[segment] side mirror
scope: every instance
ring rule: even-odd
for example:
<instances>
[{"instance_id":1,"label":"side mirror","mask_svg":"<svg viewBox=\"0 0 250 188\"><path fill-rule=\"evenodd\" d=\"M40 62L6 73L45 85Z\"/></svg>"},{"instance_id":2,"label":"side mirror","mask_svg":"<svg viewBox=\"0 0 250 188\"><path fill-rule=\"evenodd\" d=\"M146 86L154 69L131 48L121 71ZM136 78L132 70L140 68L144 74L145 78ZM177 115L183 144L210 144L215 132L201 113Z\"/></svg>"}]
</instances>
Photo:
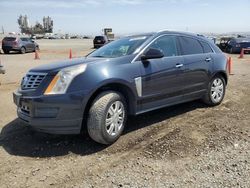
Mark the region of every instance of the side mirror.
<instances>
[{"instance_id":1,"label":"side mirror","mask_svg":"<svg viewBox=\"0 0 250 188\"><path fill-rule=\"evenodd\" d=\"M141 60L144 61L150 59L156 59L163 58L164 56L164 55L160 50L152 48L151 47L148 51L141 56Z\"/></svg>"}]
</instances>

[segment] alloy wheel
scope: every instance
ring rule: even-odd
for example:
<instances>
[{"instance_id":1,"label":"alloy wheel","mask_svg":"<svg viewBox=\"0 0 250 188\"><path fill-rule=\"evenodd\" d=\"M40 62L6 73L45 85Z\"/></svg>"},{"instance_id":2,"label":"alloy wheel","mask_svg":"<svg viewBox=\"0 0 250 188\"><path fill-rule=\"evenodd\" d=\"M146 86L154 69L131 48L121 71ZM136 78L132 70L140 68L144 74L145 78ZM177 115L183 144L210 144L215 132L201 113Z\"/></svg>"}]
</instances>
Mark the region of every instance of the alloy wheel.
<instances>
[{"instance_id":1,"label":"alloy wheel","mask_svg":"<svg viewBox=\"0 0 250 188\"><path fill-rule=\"evenodd\" d=\"M211 88L211 98L214 103L218 103L223 99L224 93L224 85L223 81L220 78L216 78L213 82Z\"/></svg>"},{"instance_id":2,"label":"alloy wheel","mask_svg":"<svg viewBox=\"0 0 250 188\"><path fill-rule=\"evenodd\" d=\"M118 134L122 127L124 122L125 114L124 106L122 102L121 101L117 101L113 103L112 103L110 107L107 112L105 123L105 127L108 134L112 136L116 136Z\"/></svg>"}]
</instances>

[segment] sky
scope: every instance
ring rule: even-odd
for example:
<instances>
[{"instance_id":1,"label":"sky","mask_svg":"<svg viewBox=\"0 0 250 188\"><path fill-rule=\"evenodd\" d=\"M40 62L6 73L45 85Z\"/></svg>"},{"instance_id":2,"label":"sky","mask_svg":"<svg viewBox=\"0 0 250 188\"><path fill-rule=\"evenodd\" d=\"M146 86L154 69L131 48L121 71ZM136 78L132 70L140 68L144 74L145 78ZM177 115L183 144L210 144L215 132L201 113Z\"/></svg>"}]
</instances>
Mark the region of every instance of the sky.
<instances>
[{"instance_id":1,"label":"sky","mask_svg":"<svg viewBox=\"0 0 250 188\"><path fill-rule=\"evenodd\" d=\"M249 16L250 10L250 0L41 0L0 0L0 27L4 27L5 31L10 32L20 32L18 27L17 20L20 14L28 16L30 23L34 25L38 21L42 23L43 16L50 16L54 21L54 33L62 32L60 33L79 34L92 35L101 34L103 28L109 27L113 28L113 32L120 35L164 30L187 31L191 32L208 33L246 32L250 32Z\"/></svg>"}]
</instances>

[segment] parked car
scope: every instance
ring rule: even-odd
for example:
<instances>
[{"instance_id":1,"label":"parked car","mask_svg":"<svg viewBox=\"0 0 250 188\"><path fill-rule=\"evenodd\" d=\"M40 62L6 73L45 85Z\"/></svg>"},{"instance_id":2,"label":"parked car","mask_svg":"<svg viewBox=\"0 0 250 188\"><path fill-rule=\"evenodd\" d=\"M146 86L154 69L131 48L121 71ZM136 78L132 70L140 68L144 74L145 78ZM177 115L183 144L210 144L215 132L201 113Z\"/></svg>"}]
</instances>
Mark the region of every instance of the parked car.
<instances>
[{"instance_id":1,"label":"parked car","mask_svg":"<svg viewBox=\"0 0 250 188\"><path fill-rule=\"evenodd\" d=\"M228 44L231 39L233 39L233 37L222 37L220 40L219 44L218 45L219 48L224 52L226 52L227 47L228 49Z\"/></svg>"},{"instance_id":2,"label":"parked car","mask_svg":"<svg viewBox=\"0 0 250 188\"><path fill-rule=\"evenodd\" d=\"M5 54L7 54L11 51L17 51L23 54L27 52L33 52L38 49L39 49L39 45L34 41L30 38L26 37L20 37L20 38L16 36L8 36L10 37L5 37L2 41L2 49Z\"/></svg>"},{"instance_id":3,"label":"parked car","mask_svg":"<svg viewBox=\"0 0 250 188\"><path fill-rule=\"evenodd\" d=\"M232 38L228 43L225 51L229 53L240 53L243 47L244 48L249 48L250 50L250 38Z\"/></svg>"},{"instance_id":4,"label":"parked car","mask_svg":"<svg viewBox=\"0 0 250 188\"><path fill-rule=\"evenodd\" d=\"M94 48L98 48L103 46L108 43L108 38L105 36L96 36L93 41Z\"/></svg>"},{"instance_id":5,"label":"parked car","mask_svg":"<svg viewBox=\"0 0 250 188\"><path fill-rule=\"evenodd\" d=\"M124 129L128 115L136 115L157 109L197 99L201 99L210 106L220 105L224 97L228 81L227 58L216 45L204 37L180 32L171 32L164 31L160 32L126 37L112 42L93 52L84 58L75 59L41 66L31 69L23 79L20 88L13 94L19 118L38 131L56 134L78 134L86 128L91 138L97 142L104 144L112 144L119 138Z\"/></svg>"}]
</instances>

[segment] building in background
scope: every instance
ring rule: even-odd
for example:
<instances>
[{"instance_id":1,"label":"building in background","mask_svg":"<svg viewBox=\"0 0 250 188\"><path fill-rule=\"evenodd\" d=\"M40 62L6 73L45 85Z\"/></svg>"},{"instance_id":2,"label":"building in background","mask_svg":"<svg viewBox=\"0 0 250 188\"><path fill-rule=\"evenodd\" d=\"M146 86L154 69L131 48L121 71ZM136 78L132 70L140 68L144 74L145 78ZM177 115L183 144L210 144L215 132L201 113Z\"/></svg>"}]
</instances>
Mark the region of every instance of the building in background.
<instances>
[{"instance_id":1,"label":"building in background","mask_svg":"<svg viewBox=\"0 0 250 188\"><path fill-rule=\"evenodd\" d=\"M20 15L18 19L19 29L20 27L21 33L32 34L38 34L53 33L53 22L52 18L48 16L49 17L43 17L43 24L42 24L38 22L33 26L30 26L28 17L26 16L28 15L22 16L24 15Z\"/></svg>"}]
</instances>

